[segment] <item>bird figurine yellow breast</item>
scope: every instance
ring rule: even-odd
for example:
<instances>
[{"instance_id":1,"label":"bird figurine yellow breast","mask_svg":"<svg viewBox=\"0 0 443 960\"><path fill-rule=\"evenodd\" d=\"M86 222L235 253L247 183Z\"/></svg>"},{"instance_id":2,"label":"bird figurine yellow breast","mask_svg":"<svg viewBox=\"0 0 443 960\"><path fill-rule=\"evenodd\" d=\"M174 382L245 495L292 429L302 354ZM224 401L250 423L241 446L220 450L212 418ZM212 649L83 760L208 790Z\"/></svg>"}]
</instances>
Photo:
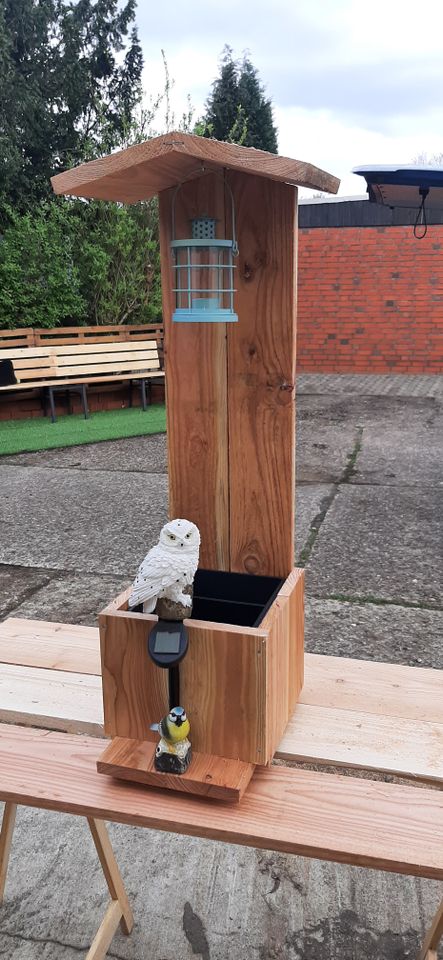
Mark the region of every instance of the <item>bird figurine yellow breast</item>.
<instances>
[{"instance_id":1,"label":"bird figurine yellow breast","mask_svg":"<svg viewBox=\"0 0 443 960\"><path fill-rule=\"evenodd\" d=\"M150 729L158 732L161 737L168 742L174 744L187 738L190 731L190 724L185 711L182 707L174 707L167 716L166 716L158 723L152 724Z\"/></svg>"},{"instance_id":2,"label":"bird figurine yellow breast","mask_svg":"<svg viewBox=\"0 0 443 960\"><path fill-rule=\"evenodd\" d=\"M160 735L160 740L156 748L154 764L156 769L161 772L180 773L185 773L191 760L191 744L188 738L190 730L190 724L185 711L183 707L175 707L159 722L153 724L149 727Z\"/></svg>"}]
</instances>

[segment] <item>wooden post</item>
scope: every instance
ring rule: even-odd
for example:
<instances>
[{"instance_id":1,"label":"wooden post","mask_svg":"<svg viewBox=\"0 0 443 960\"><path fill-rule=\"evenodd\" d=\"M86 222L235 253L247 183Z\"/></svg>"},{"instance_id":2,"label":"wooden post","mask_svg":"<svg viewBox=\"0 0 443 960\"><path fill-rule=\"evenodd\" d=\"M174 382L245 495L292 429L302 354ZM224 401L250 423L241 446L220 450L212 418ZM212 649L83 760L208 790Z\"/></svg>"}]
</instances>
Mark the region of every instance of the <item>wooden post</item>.
<instances>
[{"instance_id":1,"label":"wooden post","mask_svg":"<svg viewBox=\"0 0 443 960\"><path fill-rule=\"evenodd\" d=\"M172 206L175 189L160 193L160 226L166 383L169 478L169 512L171 517L184 517L198 524L202 538L200 565L210 569L229 570L228 450L227 445L227 357L225 324L197 323L172 323L173 300L170 240L172 235ZM209 175L184 184L176 193L175 216L177 239L191 235L190 219L205 212L224 222L224 200L223 179L218 175Z\"/></svg>"},{"instance_id":2,"label":"wooden post","mask_svg":"<svg viewBox=\"0 0 443 960\"><path fill-rule=\"evenodd\" d=\"M229 484L230 490L230 570L240 572L287 577L294 565L295 435L296 216L296 188L259 177L236 173L228 175L234 197L240 255L238 260L236 306L239 322L228 329Z\"/></svg>"},{"instance_id":3,"label":"wooden post","mask_svg":"<svg viewBox=\"0 0 443 960\"><path fill-rule=\"evenodd\" d=\"M219 324L203 323L172 323L173 302L170 246L173 190L160 193L162 275L167 393L170 494L170 516L185 516L198 524L202 535L201 567L283 577L288 576L294 564L295 416L296 191L295 187L243 173L226 172L233 193L240 253L235 277L238 323ZM220 174L210 174L182 185L175 196L177 238L189 237L191 216L207 214L218 218L218 235L232 237L229 196Z\"/></svg>"}]
</instances>

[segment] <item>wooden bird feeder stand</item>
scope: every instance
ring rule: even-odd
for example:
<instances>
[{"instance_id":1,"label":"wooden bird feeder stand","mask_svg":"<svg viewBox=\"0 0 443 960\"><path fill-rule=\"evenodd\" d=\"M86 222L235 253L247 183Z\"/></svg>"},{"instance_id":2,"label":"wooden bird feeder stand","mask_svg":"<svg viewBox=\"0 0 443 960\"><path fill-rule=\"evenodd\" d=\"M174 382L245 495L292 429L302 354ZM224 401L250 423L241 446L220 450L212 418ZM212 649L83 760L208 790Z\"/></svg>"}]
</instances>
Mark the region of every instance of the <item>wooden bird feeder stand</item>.
<instances>
[{"instance_id":1,"label":"wooden bird feeder stand","mask_svg":"<svg viewBox=\"0 0 443 960\"><path fill-rule=\"evenodd\" d=\"M58 175L52 179L55 192L131 203L159 195L167 412L170 517L184 517L196 523L201 533L200 569L195 580L192 619L185 621L189 634L189 650L179 668L180 700L190 717L193 760L187 773L178 777L153 770L153 740L149 727L169 710L168 674L148 659L145 641L158 617L127 610L128 590L100 614L100 624L105 732L113 739L98 763L98 770L120 778L233 800L241 797L256 766L269 764L292 713L303 682L303 570L294 569L296 285L297 184L336 193L340 182L312 165L259 151L175 132ZM173 323L175 281L171 249L173 209L176 234L189 235L189 221L202 215L216 218L220 238L232 236L234 208L239 252L235 274L234 305L238 323Z\"/></svg>"}]
</instances>

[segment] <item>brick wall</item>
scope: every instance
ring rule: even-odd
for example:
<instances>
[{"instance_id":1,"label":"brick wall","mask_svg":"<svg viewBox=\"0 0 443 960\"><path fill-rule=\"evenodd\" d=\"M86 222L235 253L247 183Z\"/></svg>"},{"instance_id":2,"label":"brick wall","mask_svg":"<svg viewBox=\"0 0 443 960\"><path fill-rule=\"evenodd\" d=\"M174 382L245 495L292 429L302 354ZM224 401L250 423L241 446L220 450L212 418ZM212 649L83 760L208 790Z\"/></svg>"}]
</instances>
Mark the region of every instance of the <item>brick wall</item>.
<instances>
[{"instance_id":1,"label":"brick wall","mask_svg":"<svg viewBox=\"0 0 443 960\"><path fill-rule=\"evenodd\" d=\"M3 394L0 398L0 420L33 418L42 416L41 391L33 391L29 390L21 394ZM129 393L127 385L122 387L108 384L102 384L98 386L90 386L87 393L89 409L91 413L101 410L121 409L129 406ZM164 382L152 383L152 403L163 403L165 398ZM68 412L66 396L58 391L55 396L56 415L62 415ZM81 399L77 393L71 394L72 413L82 413ZM134 408L141 404L140 392L137 387L133 387L132 396Z\"/></svg>"},{"instance_id":2,"label":"brick wall","mask_svg":"<svg viewBox=\"0 0 443 960\"><path fill-rule=\"evenodd\" d=\"M335 227L299 229L299 294L297 348L297 368L299 372L365 372L434 373L443 371L443 225L429 226L425 239L415 240L410 225L386 227Z\"/></svg>"}]
</instances>

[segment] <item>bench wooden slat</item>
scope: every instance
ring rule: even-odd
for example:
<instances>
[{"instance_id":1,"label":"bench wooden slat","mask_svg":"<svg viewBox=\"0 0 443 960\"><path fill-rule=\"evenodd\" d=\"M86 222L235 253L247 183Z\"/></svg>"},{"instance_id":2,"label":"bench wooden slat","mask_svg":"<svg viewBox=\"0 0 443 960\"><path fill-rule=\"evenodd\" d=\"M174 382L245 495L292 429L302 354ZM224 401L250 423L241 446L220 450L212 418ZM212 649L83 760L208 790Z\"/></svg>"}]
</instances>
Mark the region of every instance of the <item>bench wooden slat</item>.
<instances>
[{"instance_id":1,"label":"bench wooden slat","mask_svg":"<svg viewBox=\"0 0 443 960\"><path fill-rule=\"evenodd\" d=\"M75 733L80 732L100 736L103 732L103 718L101 678L96 676L3 663L1 668L0 681L0 722L16 723Z\"/></svg>"},{"instance_id":2,"label":"bench wooden slat","mask_svg":"<svg viewBox=\"0 0 443 960\"><path fill-rule=\"evenodd\" d=\"M97 363L111 365L116 364L119 368L122 363L132 363L133 367L139 363L144 364L149 363L158 365L158 351L144 351L137 348L137 351L121 352L117 354L105 352L98 354L94 353L84 354L73 356L57 356L56 363L58 368L63 367L72 368L74 371L77 366L86 366Z\"/></svg>"},{"instance_id":3,"label":"bench wooden slat","mask_svg":"<svg viewBox=\"0 0 443 960\"><path fill-rule=\"evenodd\" d=\"M0 386L0 392L35 389L46 387L106 382L112 381L148 379L154 376L164 377L164 373L161 369L158 345L155 339L140 341L135 339L130 342L104 343L94 346L88 343L58 346L43 346L13 350L9 349L2 351L2 357L13 362L17 383Z\"/></svg>"},{"instance_id":4,"label":"bench wooden slat","mask_svg":"<svg viewBox=\"0 0 443 960\"><path fill-rule=\"evenodd\" d=\"M138 351L157 353L159 348L155 339L150 340L125 342L121 341L114 343L101 343L94 345L87 343L60 345L51 344L32 347L21 346L16 349L8 348L2 349L0 355L1 359L10 359L15 362L28 361L41 358L46 359L54 357L73 357L90 354L100 356L104 353L108 354L117 353L124 353L131 356Z\"/></svg>"},{"instance_id":5,"label":"bench wooden slat","mask_svg":"<svg viewBox=\"0 0 443 960\"><path fill-rule=\"evenodd\" d=\"M105 741L6 725L0 728L0 799L48 809L255 847L443 880L443 845L436 840L443 835L443 795L437 791L279 767L264 768L256 771L241 804L231 805L152 789L146 790L122 782L118 783L96 772L96 761L104 749Z\"/></svg>"},{"instance_id":6,"label":"bench wooden slat","mask_svg":"<svg viewBox=\"0 0 443 960\"><path fill-rule=\"evenodd\" d=\"M139 351L157 353L158 347L156 339L152 338L151 340L137 341L102 342L94 345L88 341L84 343L62 345L51 347L47 347L47 349L53 349L58 357L73 357L91 354L96 356L104 354L125 354L131 356Z\"/></svg>"},{"instance_id":7,"label":"bench wooden slat","mask_svg":"<svg viewBox=\"0 0 443 960\"><path fill-rule=\"evenodd\" d=\"M19 347L16 349L9 348L1 349L0 356L1 359L12 359L14 362L22 360L32 360L41 358L46 360L54 355L54 349L46 346L42 347Z\"/></svg>"},{"instance_id":8,"label":"bench wooden slat","mask_svg":"<svg viewBox=\"0 0 443 960\"><path fill-rule=\"evenodd\" d=\"M71 378L65 380L61 377L53 380L29 381L25 383L0 387L0 391L21 390L30 389L32 386L36 389L46 386L67 386L84 382L85 384L102 383L109 383L113 381L133 380L142 378L140 374L128 373L121 372L112 377L110 374L101 376L89 376L85 375L82 379ZM145 371L142 375L143 379L158 378L164 378L164 371L159 369L152 371Z\"/></svg>"},{"instance_id":9,"label":"bench wooden slat","mask_svg":"<svg viewBox=\"0 0 443 960\"><path fill-rule=\"evenodd\" d=\"M133 359L117 362L113 364L109 363L98 362L94 363L91 357L91 361L85 364L71 361L65 365L57 363L55 368L58 374L62 379L68 377L73 378L77 376L89 376L89 374L96 374L107 373L113 378L117 377L120 372L128 373L132 371L134 375L134 379L145 371L151 372L154 369L159 369L159 362L152 359L147 359L141 360Z\"/></svg>"}]
</instances>

